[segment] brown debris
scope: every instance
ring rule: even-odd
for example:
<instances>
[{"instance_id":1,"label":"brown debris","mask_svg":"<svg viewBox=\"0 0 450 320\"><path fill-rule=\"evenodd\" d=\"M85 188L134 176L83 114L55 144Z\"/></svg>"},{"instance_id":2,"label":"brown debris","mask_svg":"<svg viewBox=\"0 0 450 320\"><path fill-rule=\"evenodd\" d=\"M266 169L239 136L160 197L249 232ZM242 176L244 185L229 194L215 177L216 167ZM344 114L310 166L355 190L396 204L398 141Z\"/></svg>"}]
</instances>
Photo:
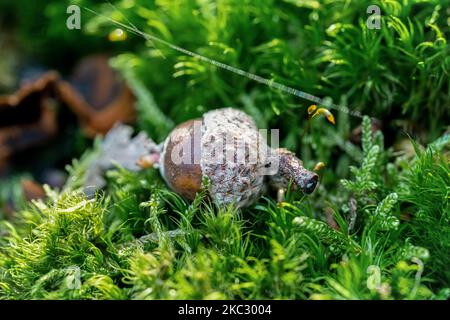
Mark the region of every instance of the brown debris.
<instances>
[{"instance_id":1,"label":"brown debris","mask_svg":"<svg viewBox=\"0 0 450 320\"><path fill-rule=\"evenodd\" d=\"M41 199L45 199L46 195L45 191L41 184L38 183L33 180L29 179L23 179L21 182L22 195L24 200L29 201ZM7 220L11 220L15 218L15 214L19 208L19 204L16 201L12 195L7 199L5 204L0 208L0 210L4 213Z\"/></svg>"},{"instance_id":2,"label":"brown debris","mask_svg":"<svg viewBox=\"0 0 450 320\"><path fill-rule=\"evenodd\" d=\"M402 212L400 215L400 220L405 221L410 221L411 219L411 214L408 212Z\"/></svg>"},{"instance_id":3,"label":"brown debris","mask_svg":"<svg viewBox=\"0 0 450 320\"><path fill-rule=\"evenodd\" d=\"M28 201L40 199L44 199L46 196L44 189L41 185L34 181L29 179L24 179L22 182L22 188L25 199Z\"/></svg>"},{"instance_id":4,"label":"brown debris","mask_svg":"<svg viewBox=\"0 0 450 320\"><path fill-rule=\"evenodd\" d=\"M131 171L141 171L140 160L147 155L155 160L159 158L160 148L153 140L149 138L145 132L141 132L133 137L133 128L129 126L121 124L116 124L108 133L103 140L99 152L96 157L91 163L87 171L84 183L84 188L85 192L88 196L92 196L96 191L106 185L106 181L103 173L117 165Z\"/></svg>"},{"instance_id":5,"label":"brown debris","mask_svg":"<svg viewBox=\"0 0 450 320\"><path fill-rule=\"evenodd\" d=\"M92 56L83 60L75 70L74 75L70 82L64 81L59 81L57 89L62 101L78 116L86 135L92 137L98 134L106 134L117 122L128 123L134 121L135 117L134 103L135 99L131 89L119 78L117 73L110 67L106 56Z\"/></svg>"},{"instance_id":6,"label":"brown debris","mask_svg":"<svg viewBox=\"0 0 450 320\"><path fill-rule=\"evenodd\" d=\"M362 140L362 126L360 125L355 128L352 131L350 135L350 141L351 141L356 144L360 144ZM374 118L371 118L371 130L373 135L376 131L382 130L383 126L382 121L378 119Z\"/></svg>"},{"instance_id":7,"label":"brown debris","mask_svg":"<svg viewBox=\"0 0 450 320\"><path fill-rule=\"evenodd\" d=\"M56 120L56 113L51 96L51 93L58 76L55 72L48 72L34 82L25 84L21 89L11 96L0 96L0 172L5 168L9 157L15 153L40 144L45 142L57 133L58 127Z\"/></svg>"},{"instance_id":8,"label":"brown debris","mask_svg":"<svg viewBox=\"0 0 450 320\"><path fill-rule=\"evenodd\" d=\"M76 68L73 76L70 81L62 80L58 73L54 71L47 72L35 80L25 79L20 89L12 95L0 96L0 176L7 167L10 157L19 152L45 144L65 128L65 123L58 123L58 112L57 107L65 107L70 109L77 117L87 137L93 137L98 134L105 134L118 122L128 123L133 121L135 117L134 103L135 99L130 89L114 70L109 66L107 57L102 55L95 55L82 60Z\"/></svg>"},{"instance_id":9,"label":"brown debris","mask_svg":"<svg viewBox=\"0 0 450 320\"><path fill-rule=\"evenodd\" d=\"M340 231L340 230L339 226L335 220L334 215L334 211L331 207L327 207L323 210L325 211L326 221L329 226L334 229L338 231Z\"/></svg>"},{"instance_id":10,"label":"brown debris","mask_svg":"<svg viewBox=\"0 0 450 320\"><path fill-rule=\"evenodd\" d=\"M159 166L160 159L160 155L158 154L148 154L150 155L145 155L139 158L137 162L137 165L143 169L155 168Z\"/></svg>"}]
</instances>

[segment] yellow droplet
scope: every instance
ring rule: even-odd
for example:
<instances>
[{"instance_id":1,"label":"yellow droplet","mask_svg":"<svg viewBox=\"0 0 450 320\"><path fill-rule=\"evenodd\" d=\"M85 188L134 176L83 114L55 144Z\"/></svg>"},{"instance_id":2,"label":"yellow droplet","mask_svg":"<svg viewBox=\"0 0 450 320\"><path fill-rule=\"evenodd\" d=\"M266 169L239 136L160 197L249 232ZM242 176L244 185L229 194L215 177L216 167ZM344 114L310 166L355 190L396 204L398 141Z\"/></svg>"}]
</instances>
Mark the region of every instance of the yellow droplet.
<instances>
[{"instance_id":1,"label":"yellow droplet","mask_svg":"<svg viewBox=\"0 0 450 320\"><path fill-rule=\"evenodd\" d=\"M307 110L307 111L309 115L313 113L317 108L317 106L315 105L311 105Z\"/></svg>"},{"instance_id":2,"label":"yellow droplet","mask_svg":"<svg viewBox=\"0 0 450 320\"><path fill-rule=\"evenodd\" d=\"M335 120L334 115L330 113L327 117L326 117L328 121L334 125L335 124Z\"/></svg>"},{"instance_id":3,"label":"yellow droplet","mask_svg":"<svg viewBox=\"0 0 450 320\"><path fill-rule=\"evenodd\" d=\"M316 171L318 171L322 169L326 166L325 163L321 162L318 162L315 166L313 170Z\"/></svg>"},{"instance_id":4,"label":"yellow droplet","mask_svg":"<svg viewBox=\"0 0 450 320\"><path fill-rule=\"evenodd\" d=\"M311 118L315 118L314 117L321 114L325 116L328 121L334 125L335 123L335 119L333 114L327 109L323 108L319 108L312 116Z\"/></svg>"},{"instance_id":5,"label":"yellow droplet","mask_svg":"<svg viewBox=\"0 0 450 320\"><path fill-rule=\"evenodd\" d=\"M109 41L115 42L127 40L127 35L125 31L119 28L117 28L110 32L108 36Z\"/></svg>"}]
</instances>

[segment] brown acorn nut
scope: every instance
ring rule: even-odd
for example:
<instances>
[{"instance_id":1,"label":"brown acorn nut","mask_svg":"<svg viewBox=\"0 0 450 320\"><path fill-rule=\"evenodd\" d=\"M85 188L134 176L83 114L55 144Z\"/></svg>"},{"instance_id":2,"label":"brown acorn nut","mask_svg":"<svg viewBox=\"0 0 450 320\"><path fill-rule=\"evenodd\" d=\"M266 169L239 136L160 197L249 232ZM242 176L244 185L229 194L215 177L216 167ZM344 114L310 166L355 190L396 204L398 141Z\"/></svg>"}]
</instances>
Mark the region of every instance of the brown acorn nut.
<instances>
[{"instance_id":1,"label":"brown acorn nut","mask_svg":"<svg viewBox=\"0 0 450 320\"><path fill-rule=\"evenodd\" d=\"M318 175L302 167L302 162L291 152L286 149L273 149L267 146L267 142L262 136L253 120L242 111L230 108L212 110L203 115L202 119L190 120L177 126L166 139L163 146L159 163L161 175L172 189L179 194L189 200L193 200L196 194L201 188L202 179L206 176L209 180L208 190L210 197L218 203L227 205L233 203L238 207L248 206L257 200L261 194L266 183L279 189L285 189L292 178L294 184L306 194L312 193L318 182Z\"/></svg>"},{"instance_id":2,"label":"brown acorn nut","mask_svg":"<svg viewBox=\"0 0 450 320\"><path fill-rule=\"evenodd\" d=\"M172 156L175 146L180 145L188 137L189 142L194 142L194 131L195 123L202 120L195 119L187 121L177 126L166 140L160 162L160 168L161 174L170 188L171 188L187 199L192 200L195 198L195 194L200 190L202 178L202 173L200 163L194 161L194 155L200 153L200 148L194 148L195 143L187 147L191 150L182 150L183 153L180 156L190 153L189 161L185 161L181 163L175 163Z\"/></svg>"}]
</instances>

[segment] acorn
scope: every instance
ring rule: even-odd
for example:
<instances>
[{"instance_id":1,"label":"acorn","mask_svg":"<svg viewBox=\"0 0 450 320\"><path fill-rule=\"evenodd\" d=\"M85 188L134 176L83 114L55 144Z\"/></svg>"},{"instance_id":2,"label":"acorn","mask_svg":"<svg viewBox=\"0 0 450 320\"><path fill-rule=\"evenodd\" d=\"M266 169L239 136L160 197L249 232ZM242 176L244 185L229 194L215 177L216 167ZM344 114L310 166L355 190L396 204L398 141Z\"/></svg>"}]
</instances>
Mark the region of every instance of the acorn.
<instances>
[{"instance_id":1,"label":"acorn","mask_svg":"<svg viewBox=\"0 0 450 320\"><path fill-rule=\"evenodd\" d=\"M220 204L226 205L233 204L237 207L244 207L254 203L269 186L282 190L286 189L291 181L293 189L298 188L305 194L311 194L315 189L318 182L318 175L304 168L301 161L295 154L284 148L272 148L268 146L265 137L261 134L252 118L242 111L230 108L212 110L204 114L201 119L193 119L178 125L169 135L163 143L158 165L162 176L170 188L188 200L193 200L198 192L205 186L202 182L209 181L206 185L210 198Z\"/></svg>"}]
</instances>

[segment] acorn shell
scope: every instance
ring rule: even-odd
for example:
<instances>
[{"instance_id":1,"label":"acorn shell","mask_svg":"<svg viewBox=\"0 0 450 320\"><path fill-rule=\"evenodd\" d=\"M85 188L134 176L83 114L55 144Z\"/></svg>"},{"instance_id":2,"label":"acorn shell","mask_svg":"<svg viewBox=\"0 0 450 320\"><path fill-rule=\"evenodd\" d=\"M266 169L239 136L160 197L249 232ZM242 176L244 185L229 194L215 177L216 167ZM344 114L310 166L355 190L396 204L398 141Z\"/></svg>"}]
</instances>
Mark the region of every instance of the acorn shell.
<instances>
[{"instance_id":1,"label":"acorn shell","mask_svg":"<svg viewBox=\"0 0 450 320\"><path fill-rule=\"evenodd\" d=\"M201 152L200 148L191 147L192 156L190 158L190 163L178 163L173 160L172 155L175 147L183 143L187 139L195 145L200 142L199 137L195 142L194 129L196 122L201 124L201 119L193 119L185 122L177 126L166 139L160 157L160 172L169 187L188 200L194 200L196 193L201 189L202 176L202 172L200 164L198 161L194 161L194 155L201 156ZM181 150L183 154L179 156L185 156L184 152L187 150Z\"/></svg>"},{"instance_id":2,"label":"acorn shell","mask_svg":"<svg viewBox=\"0 0 450 320\"><path fill-rule=\"evenodd\" d=\"M229 204L234 203L236 207L243 207L255 201L260 195L263 187L264 177L259 170L267 164L266 150L267 144L265 140L260 134L253 120L245 113L235 109L227 108L210 111L203 115L202 119L191 120L183 123L175 128L165 141L161 155L160 168L161 175L172 189L187 199L192 200L200 189L202 180L206 176L209 180L209 194L211 198L221 204ZM174 154L189 160L184 162L174 161ZM256 161L249 161L251 150L257 156ZM224 150L216 155L214 150ZM239 161L239 157L244 157L245 161ZM180 148L181 144L185 148Z\"/></svg>"}]
</instances>

